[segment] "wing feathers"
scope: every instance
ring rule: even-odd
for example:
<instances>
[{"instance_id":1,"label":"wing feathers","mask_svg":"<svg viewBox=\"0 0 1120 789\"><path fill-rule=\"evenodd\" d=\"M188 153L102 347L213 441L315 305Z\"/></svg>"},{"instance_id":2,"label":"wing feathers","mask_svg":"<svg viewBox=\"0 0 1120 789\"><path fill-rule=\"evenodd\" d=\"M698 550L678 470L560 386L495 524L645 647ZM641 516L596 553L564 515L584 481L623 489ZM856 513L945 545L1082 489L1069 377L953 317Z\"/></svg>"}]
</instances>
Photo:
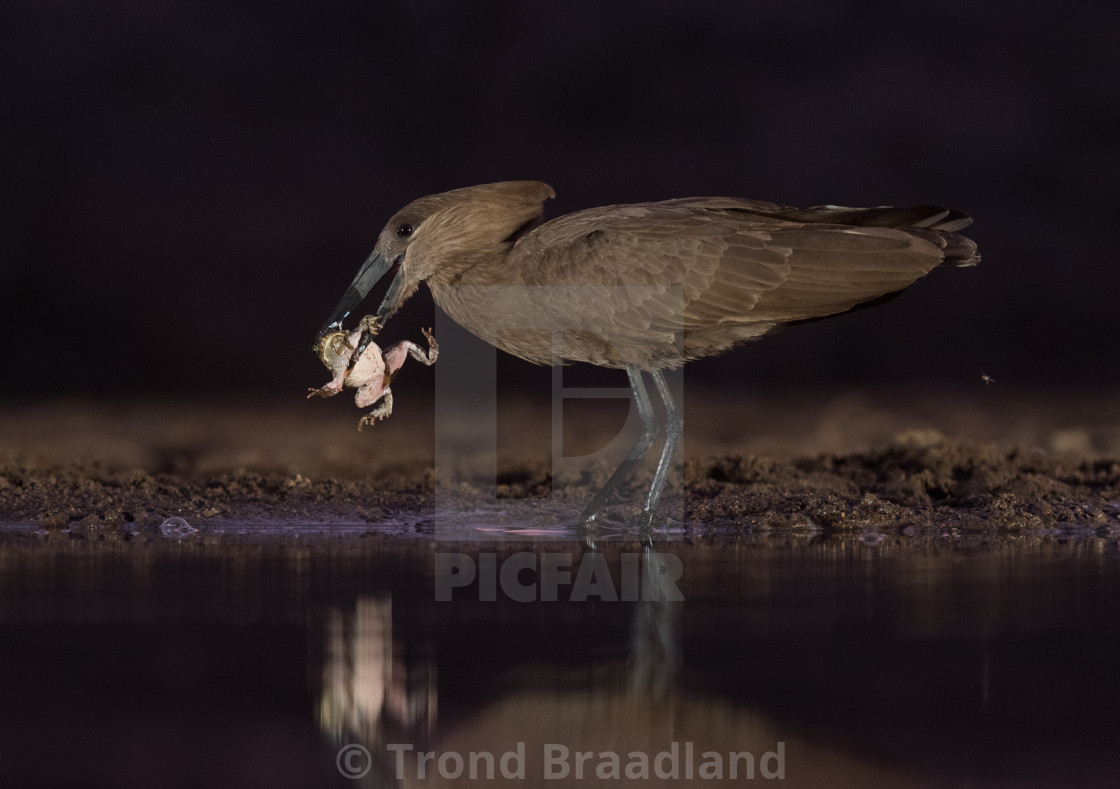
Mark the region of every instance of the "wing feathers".
<instances>
[{"instance_id":1,"label":"wing feathers","mask_svg":"<svg viewBox=\"0 0 1120 789\"><path fill-rule=\"evenodd\" d=\"M539 308L550 313L551 325L610 338L619 349L631 343L635 362L654 365L648 332L691 332L695 338L684 340L691 356L714 352L767 330L773 324L811 319L841 312L904 289L942 263L969 265L978 261L975 243L953 232L972 222L964 213L934 206L855 208L825 205L804 209L732 198L689 198L662 202L590 209L547 222L517 241L505 265L519 274L523 285L579 286L579 304L542 297ZM629 358L619 350L621 362Z\"/></svg>"}]
</instances>

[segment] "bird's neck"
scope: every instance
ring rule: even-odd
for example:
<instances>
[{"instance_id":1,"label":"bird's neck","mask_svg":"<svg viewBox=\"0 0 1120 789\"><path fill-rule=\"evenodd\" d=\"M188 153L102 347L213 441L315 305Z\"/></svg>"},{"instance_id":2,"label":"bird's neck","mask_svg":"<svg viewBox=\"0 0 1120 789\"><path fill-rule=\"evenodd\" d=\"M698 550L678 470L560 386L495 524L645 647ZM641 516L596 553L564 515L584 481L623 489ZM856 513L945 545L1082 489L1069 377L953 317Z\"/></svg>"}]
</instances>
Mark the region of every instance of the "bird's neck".
<instances>
[{"instance_id":1,"label":"bird's neck","mask_svg":"<svg viewBox=\"0 0 1120 789\"><path fill-rule=\"evenodd\" d=\"M507 265L511 244L503 243L486 250L477 247L469 254L451 261L446 260L441 263L438 274L426 279L435 303L450 317L469 331L490 342L495 342L493 335L496 328L492 321L496 311L515 325L525 317L520 314L528 308L523 302L518 286L523 284L517 271Z\"/></svg>"},{"instance_id":2,"label":"bird's neck","mask_svg":"<svg viewBox=\"0 0 1120 789\"><path fill-rule=\"evenodd\" d=\"M442 258L436 273L426 279L436 304L463 325L470 320L470 313L477 312L477 308L463 304L465 291L477 291L491 286L520 284L510 279L512 273L505 264L511 244L497 243L491 245L477 245Z\"/></svg>"},{"instance_id":3,"label":"bird's neck","mask_svg":"<svg viewBox=\"0 0 1120 789\"><path fill-rule=\"evenodd\" d=\"M436 272L428 277L427 281L433 292L453 286L506 284L510 283L508 272L503 264L509 253L510 244L502 243L485 246L477 246L470 249L459 250L442 255Z\"/></svg>"}]
</instances>

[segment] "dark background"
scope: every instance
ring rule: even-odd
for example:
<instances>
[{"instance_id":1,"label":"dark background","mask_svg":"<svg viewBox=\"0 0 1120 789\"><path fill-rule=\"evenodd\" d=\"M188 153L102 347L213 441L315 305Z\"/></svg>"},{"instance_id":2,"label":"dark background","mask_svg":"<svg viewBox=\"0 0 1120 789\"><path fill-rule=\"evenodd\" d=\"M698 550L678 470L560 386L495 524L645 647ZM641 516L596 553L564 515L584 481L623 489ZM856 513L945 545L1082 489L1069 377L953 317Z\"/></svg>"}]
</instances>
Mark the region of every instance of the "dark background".
<instances>
[{"instance_id":1,"label":"dark background","mask_svg":"<svg viewBox=\"0 0 1120 789\"><path fill-rule=\"evenodd\" d=\"M1105 385L1120 382L1115 356L1120 107L1120 7L1114 2L653 2L459 2L98 0L7 0L0 6L3 220L0 236L0 398L82 393L300 392L326 378L310 349L316 333L393 211L417 196L475 183L524 178L546 180L558 190L548 216L598 204L701 195L734 195L799 205L934 202L968 211L984 258L980 268L938 270L902 298L880 308L797 328L693 368L692 375L753 385L930 380L979 386L982 370L1003 385ZM424 292L390 326L389 341L433 322L431 300Z\"/></svg>"}]
</instances>

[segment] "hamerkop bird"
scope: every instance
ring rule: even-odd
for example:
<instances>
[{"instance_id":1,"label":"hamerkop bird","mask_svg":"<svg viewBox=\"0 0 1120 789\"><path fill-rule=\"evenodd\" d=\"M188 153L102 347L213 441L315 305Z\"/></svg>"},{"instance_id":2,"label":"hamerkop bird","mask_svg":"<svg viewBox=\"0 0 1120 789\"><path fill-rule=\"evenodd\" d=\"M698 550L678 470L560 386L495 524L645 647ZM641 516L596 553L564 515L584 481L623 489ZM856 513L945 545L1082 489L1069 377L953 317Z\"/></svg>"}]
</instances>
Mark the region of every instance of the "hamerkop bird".
<instances>
[{"instance_id":1,"label":"hamerkop bird","mask_svg":"<svg viewBox=\"0 0 1120 789\"><path fill-rule=\"evenodd\" d=\"M582 513L583 523L593 523L616 489L663 429L665 444L642 512L644 526L652 519L684 421L661 372L760 337L781 324L823 318L900 293L939 265L969 266L978 262L975 242L955 233L972 221L965 213L934 206L852 208L828 205L803 209L746 199L703 197L591 208L541 223L544 201L555 196L552 187L538 181L512 181L463 188L414 200L392 217L319 336L333 332L383 276L392 278L378 311L362 321L374 333L424 281L438 306L463 327L511 354L534 363L579 362L626 370L639 413L642 432L636 444ZM665 419L659 425L642 376L649 374L664 405Z\"/></svg>"}]
</instances>

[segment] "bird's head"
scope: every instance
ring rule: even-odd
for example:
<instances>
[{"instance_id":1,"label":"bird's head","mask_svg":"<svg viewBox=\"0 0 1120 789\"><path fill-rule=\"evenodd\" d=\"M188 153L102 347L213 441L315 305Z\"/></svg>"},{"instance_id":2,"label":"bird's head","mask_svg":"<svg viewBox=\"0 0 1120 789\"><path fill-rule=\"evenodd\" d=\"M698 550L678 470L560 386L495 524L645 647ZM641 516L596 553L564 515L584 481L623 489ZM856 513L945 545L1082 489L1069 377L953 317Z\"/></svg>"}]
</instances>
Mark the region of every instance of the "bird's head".
<instances>
[{"instance_id":1,"label":"bird's head","mask_svg":"<svg viewBox=\"0 0 1120 789\"><path fill-rule=\"evenodd\" d=\"M343 321L381 279L391 277L388 289L376 313L376 318L383 323L413 294L421 282L431 279L454 278L459 272L514 241L538 223L542 217L544 201L554 196L553 188L539 181L509 181L458 189L417 199L396 213L381 231L374 249L359 271L319 333L319 338L339 329Z\"/></svg>"}]
</instances>

